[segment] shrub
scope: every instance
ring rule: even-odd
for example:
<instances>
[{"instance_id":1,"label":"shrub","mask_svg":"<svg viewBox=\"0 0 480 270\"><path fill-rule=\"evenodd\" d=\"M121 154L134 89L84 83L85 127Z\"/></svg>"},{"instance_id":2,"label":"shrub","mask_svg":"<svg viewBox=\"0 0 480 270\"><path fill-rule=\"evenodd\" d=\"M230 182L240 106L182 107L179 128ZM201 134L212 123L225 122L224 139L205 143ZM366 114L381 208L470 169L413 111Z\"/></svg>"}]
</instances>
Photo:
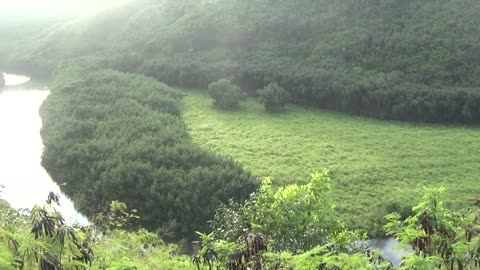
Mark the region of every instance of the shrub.
<instances>
[{"instance_id":1,"label":"shrub","mask_svg":"<svg viewBox=\"0 0 480 270\"><path fill-rule=\"evenodd\" d=\"M221 80L211 83L208 87L208 93L214 100L213 105L218 108L223 109L233 109L237 107L240 99L242 95L239 87L232 84L230 80L224 79L219 79Z\"/></svg>"},{"instance_id":2,"label":"shrub","mask_svg":"<svg viewBox=\"0 0 480 270\"><path fill-rule=\"evenodd\" d=\"M264 104L265 110L272 113L282 111L285 105L289 102L291 98L289 93L284 89L274 82L269 84L269 85L262 89L257 90L259 97L259 102Z\"/></svg>"},{"instance_id":3,"label":"shrub","mask_svg":"<svg viewBox=\"0 0 480 270\"><path fill-rule=\"evenodd\" d=\"M270 250L277 251L286 251L295 252L306 251L316 246L325 244L332 239L331 231L335 231L341 228L341 224L335 216L334 207L331 201L331 184L327 169L320 173L313 174L308 184L302 185L291 185L276 189L272 187L271 178L265 178L257 192L251 194L250 199L245 201L243 205L233 202L218 208L214 218L210 223L214 233L218 239L223 239L229 241L241 241L246 232L250 230L261 232L273 239Z\"/></svg>"}]
</instances>

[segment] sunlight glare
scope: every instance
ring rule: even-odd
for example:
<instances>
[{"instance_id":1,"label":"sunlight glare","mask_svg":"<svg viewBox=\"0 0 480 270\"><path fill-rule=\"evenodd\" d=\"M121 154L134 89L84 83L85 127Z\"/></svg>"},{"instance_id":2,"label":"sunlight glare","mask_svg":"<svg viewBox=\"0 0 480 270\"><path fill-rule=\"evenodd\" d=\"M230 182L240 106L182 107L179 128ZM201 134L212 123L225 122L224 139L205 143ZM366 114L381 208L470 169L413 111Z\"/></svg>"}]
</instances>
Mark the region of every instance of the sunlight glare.
<instances>
[{"instance_id":1,"label":"sunlight glare","mask_svg":"<svg viewBox=\"0 0 480 270\"><path fill-rule=\"evenodd\" d=\"M114 6L123 2L127 2L124 0L0 0L0 14L6 14L27 15L31 14L38 15L58 15L73 14L85 12L89 12L103 9Z\"/></svg>"}]
</instances>

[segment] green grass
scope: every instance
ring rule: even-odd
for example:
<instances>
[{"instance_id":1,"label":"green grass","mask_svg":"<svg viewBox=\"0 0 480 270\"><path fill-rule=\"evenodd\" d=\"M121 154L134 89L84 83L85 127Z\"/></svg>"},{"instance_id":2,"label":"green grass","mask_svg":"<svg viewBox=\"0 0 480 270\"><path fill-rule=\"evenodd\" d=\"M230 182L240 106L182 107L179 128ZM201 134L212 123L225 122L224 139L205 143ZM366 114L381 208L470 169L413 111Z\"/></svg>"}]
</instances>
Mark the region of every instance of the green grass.
<instances>
[{"instance_id":1,"label":"green grass","mask_svg":"<svg viewBox=\"0 0 480 270\"><path fill-rule=\"evenodd\" d=\"M193 140L197 144L231 157L241 163L259 177L272 176L276 185L305 182L312 172L326 168L330 170L333 182L334 196L338 211L349 226L365 228L372 232L378 231L387 206L397 203L411 207L418 202L422 193L422 187L431 186L447 186L445 200L454 207L467 204L470 199L480 196L480 128L469 127L415 124L376 120L290 105L286 107L286 112L275 115L265 113L263 107L251 98L241 103L238 110L229 112L219 111L212 108L211 101L204 91L192 90L179 90L186 95L182 102L183 114Z\"/></svg>"}]
</instances>

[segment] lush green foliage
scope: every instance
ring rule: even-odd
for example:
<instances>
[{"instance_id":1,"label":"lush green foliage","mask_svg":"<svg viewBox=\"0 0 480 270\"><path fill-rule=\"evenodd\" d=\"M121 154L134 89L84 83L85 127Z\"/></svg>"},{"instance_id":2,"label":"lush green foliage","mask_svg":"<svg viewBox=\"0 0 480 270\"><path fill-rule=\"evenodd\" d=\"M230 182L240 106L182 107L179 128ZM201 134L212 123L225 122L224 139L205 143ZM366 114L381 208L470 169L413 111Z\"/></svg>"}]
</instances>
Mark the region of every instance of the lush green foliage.
<instances>
[{"instance_id":1,"label":"lush green foliage","mask_svg":"<svg viewBox=\"0 0 480 270\"><path fill-rule=\"evenodd\" d=\"M43 119L42 136L45 147L42 158L42 164L57 183L67 183L61 188L75 200L80 210L88 215L95 213L107 206L110 201L118 199L139 210L140 224L148 229L157 229L176 221L177 237L193 235L195 229L207 230L206 221L212 218L217 205L231 198L237 201L247 197L258 186L258 182L238 164L227 158L219 156L193 145L176 105L178 97L167 86L147 77L105 70L83 72L66 65L57 76L50 95L41 108L41 114Z\"/></svg>"},{"instance_id":2,"label":"lush green foliage","mask_svg":"<svg viewBox=\"0 0 480 270\"><path fill-rule=\"evenodd\" d=\"M271 83L263 89L256 90L259 97L259 102L263 104L267 112L278 112L284 109L284 106L289 102L291 98L289 93L284 89L280 87L275 83Z\"/></svg>"},{"instance_id":3,"label":"lush green foliage","mask_svg":"<svg viewBox=\"0 0 480 270\"><path fill-rule=\"evenodd\" d=\"M404 220L402 220L397 212L386 216L388 223L385 227L387 233L394 235L400 239L403 243L411 245L414 251L414 255L404 261L406 269L478 269L480 266L480 235L478 234L480 227L479 210L480 202L478 199L473 201L476 205L463 212L454 212L444 206L440 198L440 193L444 191L444 188L426 189L421 202L413 208L413 215Z\"/></svg>"},{"instance_id":4,"label":"lush green foliage","mask_svg":"<svg viewBox=\"0 0 480 270\"><path fill-rule=\"evenodd\" d=\"M249 233L237 243L219 239L217 234L199 234L201 242L197 242L196 252L190 261L188 257L180 255L179 246L172 244L166 245L157 235L144 229L127 233L122 227L136 217L129 211L124 203L113 201L106 212L97 215L93 224L81 227L64 224L62 215L52 209L52 205L58 203L56 195L52 193L45 207L36 207L29 213L23 214L2 202L0 206L0 264L5 270L38 268L43 270L74 269L142 270L153 269L203 269L208 268L237 270L247 266L253 269L308 269L313 266L320 266L324 269L335 269L336 264L343 269L358 269L359 265L367 269L372 269L372 262L381 263L375 258L364 257L352 243L359 236L349 233L334 233L329 244L315 248L305 253L294 255L289 252L266 252L271 240L261 233ZM316 185L321 188L320 193L328 192L324 183L320 183L321 174L316 174L309 185ZM55 267L40 259L36 260L36 253L38 258L48 257L59 263ZM289 197L286 201L291 205L303 198ZM268 197L275 194L260 192L262 197ZM279 207L275 209L280 213L289 210ZM271 189L266 181L262 190ZM45 230L39 230L39 225L46 225ZM341 249L347 245L354 249ZM300 212L290 214L295 217ZM247 203L253 206L254 200ZM38 217L39 209L43 214ZM311 200L311 206L317 204Z\"/></svg>"},{"instance_id":5,"label":"lush green foliage","mask_svg":"<svg viewBox=\"0 0 480 270\"><path fill-rule=\"evenodd\" d=\"M474 0L426 1L354 0L285 1L155 0L134 1L96 16L82 18L39 33L29 30L30 36L9 42L8 27L0 30L0 65L39 76L55 73L56 79L52 94L42 109L45 150L42 163L58 183L66 183L65 192L74 197L85 213L106 212L98 217L111 225L122 224L130 215L113 216L105 210L111 200L120 199L139 209L143 226L156 229L177 222L177 235L190 236L194 229L206 230L205 221L212 216L216 205L233 197L234 201L217 212L215 231L218 238L202 233L202 255L208 265L225 266L237 249L252 250L252 241L238 242L248 231L263 244L271 237L270 247L275 251L307 252L303 254L256 252L249 262L254 269L259 261L268 268L307 268L313 265L325 269L384 269L389 265L374 266L370 257L338 249L339 243L352 243L351 234L341 232L324 192L317 193L313 184L287 186L276 191L267 183L245 204L238 203L257 187L253 177L232 161L205 151L192 144L176 104L178 97L165 86L145 77L105 70L90 72L80 71L104 67L150 75L167 83L188 87L205 87L222 78L228 78L252 93L274 81L291 95L293 102L351 113L391 119L433 122L480 123L479 37L478 32L480 3ZM413 209L414 215L403 221L418 196L420 186L444 183L451 191L448 202L456 206L477 193L479 133L473 128L430 126L425 127L374 121L318 112L312 113L291 105L283 116L261 115L259 105L248 102L235 112L206 111L204 96L187 97L185 115L195 141L238 159L259 176L270 175L281 184L304 181L303 176L313 168L330 167L339 191L333 195L337 208L349 227L360 227L379 233L380 217L394 209L403 213L388 216L387 231L413 245L416 254L405 259L403 269L469 268L478 263L477 213L455 214L437 202L435 191L427 195L422 203ZM56 268L56 259L76 255L74 238L70 254L63 253L64 245L51 238L62 219L41 208L35 208L31 215L37 232L46 231L44 236L21 232L26 262ZM115 235L125 243L107 245L112 251L99 269L124 269L143 267L132 260L145 257L130 252L149 239L159 240L145 230L134 234L111 229L107 235ZM4 234L0 238L0 267L7 267L20 253L11 251L11 243ZM168 268L153 261L145 269ZM169 268L182 269L175 262L165 259ZM47 217L47 228L37 217ZM114 206L121 210L124 206L117 202ZM218 106L235 104L221 101ZM161 250L157 257L164 258Z\"/></svg>"},{"instance_id":6,"label":"lush green foliage","mask_svg":"<svg viewBox=\"0 0 480 270\"><path fill-rule=\"evenodd\" d=\"M58 203L58 197L51 192L44 206L35 206L30 212L14 210L0 199L0 265L4 270L24 269L59 270L99 269L120 270L137 269L141 270L158 269L225 269L229 270L250 269L272 269L379 270L474 269L479 267L479 200L473 200L475 206L460 212L454 212L445 207L439 197L444 188L426 190L421 202L413 208L414 214L403 221L396 212L386 216L388 223L385 227L386 231L412 247L414 252L403 259L400 266L394 267L380 256L368 251L363 253L363 247L355 242L360 239L359 234L317 224L330 237L322 240L323 244L304 252L296 253L271 251L273 245L282 245L274 238L258 232L270 226L251 226L236 242L221 239L222 230L209 234L198 233L201 239L191 259L180 254L179 246L173 244L167 245L155 234L143 229L129 233L122 228L136 216L122 202L113 201L106 212L99 214L92 225L82 227L66 224L61 215L52 208ZM282 226L306 218L304 214L311 210L313 214L324 214L331 211L315 201L296 196L283 196L287 193L308 189L316 194L308 195L309 199L320 197L324 204L331 205L328 195L330 188L326 174L313 174L310 184L302 186L295 185L272 193L268 180L243 206L249 216L259 209L258 217L250 216L253 220L261 221L261 214L265 212L281 216L288 212L291 219L269 219L262 225ZM306 239L315 235L301 235L302 226L293 226L291 236ZM297 203L307 208L291 210ZM228 223L228 216L214 221ZM286 249L292 243L282 242L287 245L278 250ZM319 221L308 216L313 223ZM229 221L236 219L234 214ZM269 206L273 209L263 209Z\"/></svg>"},{"instance_id":7,"label":"lush green foliage","mask_svg":"<svg viewBox=\"0 0 480 270\"><path fill-rule=\"evenodd\" d=\"M214 99L213 105L218 108L223 109L233 109L237 108L241 95L241 89L237 86L232 84L228 79L222 79L212 83L208 85L208 94Z\"/></svg>"},{"instance_id":8,"label":"lush green foliage","mask_svg":"<svg viewBox=\"0 0 480 270\"><path fill-rule=\"evenodd\" d=\"M335 214L333 205L330 198L330 181L327 171L313 174L308 184L302 185L291 185L273 190L270 178L264 179L263 183L257 192L252 194L249 200L242 205L232 202L219 208L211 225L214 230L216 237L230 241L238 241L242 239L246 230L258 231L267 235L272 239L271 248L275 251L290 251L295 253L307 251L319 245L327 244L331 239L331 233L340 231L341 225Z\"/></svg>"},{"instance_id":9,"label":"lush green foliage","mask_svg":"<svg viewBox=\"0 0 480 270\"><path fill-rule=\"evenodd\" d=\"M276 242L278 238L269 239L261 233L247 233L251 230L263 230L269 227L251 225L246 231L245 236L238 239L236 243L227 241L231 227L228 217L238 226L238 217L245 211L250 212L246 216L274 226L286 226L295 233L287 232L291 238L300 242L313 236L300 233L303 227L297 222L305 219L304 213L310 210L317 213L325 213L325 207L313 201L305 204L308 198L284 195L287 190L299 190L319 184L320 174L315 174L309 184L303 187L295 185L287 189L272 193L264 193L264 189L269 189L268 181L260 188L258 197L255 195L243 205L240 211L232 211L232 207L221 207L213 224L220 225L211 235L201 235L203 247L199 254L213 265L222 266L230 270L242 269L239 265L256 269L329 269L394 269L411 270L442 269L446 270L477 269L480 265L480 211L480 199L473 200L474 206L460 212L454 212L444 206L439 196L445 188L426 188L421 202L413 208L413 215L403 219L397 212L385 216L388 222L385 228L387 233L401 240L403 249L409 247L413 249L412 253L403 258L400 266L394 267L378 253L373 253L367 249L363 254L361 245L355 244L359 236L351 232L338 230L323 224L319 226L330 236L318 242L323 244L303 253L277 252L267 252L271 247L271 242L279 244L285 249L291 244L287 242ZM276 220L267 214L263 221L262 201L261 197L269 198L268 206L272 208L266 211L284 217L288 214L287 218ZM328 185L326 189L322 188L318 191L322 198L322 202L329 205L329 200L324 197L328 192ZM305 211L292 209L291 205L305 207ZM277 234L282 228L277 228L272 232L282 239L283 235ZM213 256L220 253L228 255ZM289 224L298 224L291 228ZM234 215L224 215L229 212Z\"/></svg>"},{"instance_id":10,"label":"lush green foliage","mask_svg":"<svg viewBox=\"0 0 480 270\"><path fill-rule=\"evenodd\" d=\"M0 208L0 213L1 217L0 222L1 226L0 233L0 244L4 250L10 253L11 258L8 263L16 269L32 269L37 267L42 270L73 269L87 269L92 262L94 254L89 237L78 228L66 224L61 214L56 211L54 207L58 205L58 195L50 193L45 206L34 206L28 215L10 208L7 204L3 204Z\"/></svg>"},{"instance_id":11,"label":"lush green foliage","mask_svg":"<svg viewBox=\"0 0 480 270\"><path fill-rule=\"evenodd\" d=\"M231 78L245 89L252 92L274 81L291 93L294 102L351 113L391 119L434 122L455 122L480 123L479 39L480 4L477 0L425 1L355 0L306 0L273 2L269 0L252 1L236 0L223 1L213 0L156 0L152 1L133 1L124 6L109 10L95 16L86 17L55 27L20 46L5 61L28 70L36 69L42 71L54 69L59 61L80 56L93 56L103 58L105 66L121 70L146 74L172 85L206 88L211 82L224 78Z\"/></svg>"},{"instance_id":12,"label":"lush green foliage","mask_svg":"<svg viewBox=\"0 0 480 270\"><path fill-rule=\"evenodd\" d=\"M106 213L109 217L108 221L100 218L93 224L81 227L64 223L62 216L52 208L59 202L51 200L44 206L36 206L30 211L19 211L11 208L4 201L0 199L0 269L5 270L39 269L44 270L71 270L92 269L125 270L136 269L140 270L161 269L191 269L188 256L179 255L179 247L173 244L167 245L155 234L143 229L132 232L126 232L122 227L131 221L125 216L131 216L124 204L117 202L112 203L110 209Z\"/></svg>"},{"instance_id":13,"label":"lush green foliage","mask_svg":"<svg viewBox=\"0 0 480 270\"><path fill-rule=\"evenodd\" d=\"M217 211L214 219L211 223L214 232L208 235L200 233L201 241L193 260L198 266L202 261L210 267L224 267L229 270L246 269L291 269L311 269L311 267L323 269L359 269L360 265L366 269L371 269L374 264L383 265L378 269L384 269L391 264L383 261L379 258L369 257L361 253L362 248L358 241L364 238L358 231L354 232L343 229L334 209L330 196L331 186L327 171L312 174L310 181L304 185L292 185L274 190L271 185L270 179L266 178L258 191L242 204L231 202L227 205L222 205Z\"/></svg>"},{"instance_id":14,"label":"lush green foliage","mask_svg":"<svg viewBox=\"0 0 480 270\"><path fill-rule=\"evenodd\" d=\"M276 187L294 183L304 183L311 173L312 168L329 168L336 192L332 194L337 211L341 214L343 221L350 227L361 227L372 233L383 233L381 226L384 215L393 211L400 211L404 217L409 215L413 204L420 198L422 187L427 186L445 185L449 191L445 200L455 208L465 204L467 200L478 195L480 191L477 183L480 172L480 165L478 161L480 142L479 129L451 126L430 125L424 126L374 120L321 111L306 109L291 105L286 106L286 112L280 115L263 114L263 107L253 99L244 100L236 112L220 112L210 109L210 100L206 94L192 90L180 92L186 95L183 99L183 114L191 135L195 143L234 158L259 177L271 176Z\"/></svg>"}]
</instances>

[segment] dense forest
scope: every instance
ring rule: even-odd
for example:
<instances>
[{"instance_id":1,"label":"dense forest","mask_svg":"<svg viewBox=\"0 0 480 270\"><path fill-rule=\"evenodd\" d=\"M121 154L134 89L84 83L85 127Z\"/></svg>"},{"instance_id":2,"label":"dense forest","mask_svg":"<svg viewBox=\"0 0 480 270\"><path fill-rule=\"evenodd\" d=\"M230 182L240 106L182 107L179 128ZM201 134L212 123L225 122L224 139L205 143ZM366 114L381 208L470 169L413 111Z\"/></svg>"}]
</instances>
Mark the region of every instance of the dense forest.
<instances>
[{"instance_id":1,"label":"dense forest","mask_svg":"<svg viewBox=\"0 0 480 270\"><path fill-rule=\"evenodd\" d=\"M54 68L60 60L82 56L96 57L107 67L152 76L170 85L205 88L212 82L227 77L236 82L251 94L273 81L290 92L294 102L351 113L383 118L414 121L479 123L480 119L480 96L478 76L480 51L478 30L480 3L474 0L432 1L351 0L329 1L243 1L235 0L225 1L157 0L153 1L134 1L129 4L54 27L35 35L35 42L21 43L9 59L0 59L9 66L41 75Z\"/></svg>"},{"instance_id":2,"label":"dense forest","mask_svg":"<svg viewBox=\"0 0 480 270\"><path fill-rule=\"evenodd\" d=\"M241 201L257 188L258 183L253 176L232 160L201 149L192 144L176 104L179 97L165 85L147 77L108 70L93 70L85 63L81 63L81 68L70 66L57 75L52 87L52 94L42 106L41 115L43 119L42 136L45 147L41 162L56 183L67 183L62 189L76 201L83 213L92 214L107 206L113 200L126 201L132 207L139 210L141 216L140 225L152 229L171 226L177 237L191 237L195 230L206 230L206 222L213 217L216 206L231 199Z\"/></svg>"}]
</instances>

